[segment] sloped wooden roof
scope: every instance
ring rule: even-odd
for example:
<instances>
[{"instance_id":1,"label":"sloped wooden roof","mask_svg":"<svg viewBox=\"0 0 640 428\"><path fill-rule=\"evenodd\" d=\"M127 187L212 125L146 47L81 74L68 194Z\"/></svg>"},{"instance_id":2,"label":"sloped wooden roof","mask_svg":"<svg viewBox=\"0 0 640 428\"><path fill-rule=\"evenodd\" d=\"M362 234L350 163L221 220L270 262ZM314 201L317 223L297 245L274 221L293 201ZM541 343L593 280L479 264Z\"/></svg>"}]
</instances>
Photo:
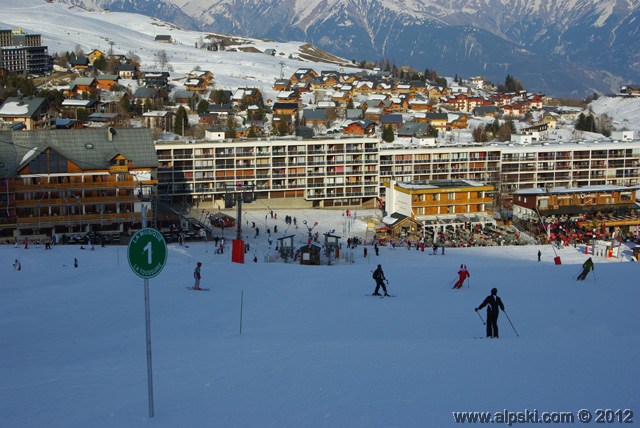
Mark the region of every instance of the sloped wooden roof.
<instances>
[{"instance_id":1,"label":"sloped wooden roof","mask_svg":"<svg viewBox=\"0 0 640 428\"><path fill-rule=\"evenodd\" d=\"M22 132L0 132L0 162L4 163L10 175L15 175L18 170L40 153L49 148L53 149L84 170L99 169L107 169L110 159L119 154L131 162L132 167L147 168L157 168L158 162L156 153L150 130L146 128L101 128L99 129L41 130ZM114 133L110 142L108 136L111 129Z\"/></svg>"}]
</instances>

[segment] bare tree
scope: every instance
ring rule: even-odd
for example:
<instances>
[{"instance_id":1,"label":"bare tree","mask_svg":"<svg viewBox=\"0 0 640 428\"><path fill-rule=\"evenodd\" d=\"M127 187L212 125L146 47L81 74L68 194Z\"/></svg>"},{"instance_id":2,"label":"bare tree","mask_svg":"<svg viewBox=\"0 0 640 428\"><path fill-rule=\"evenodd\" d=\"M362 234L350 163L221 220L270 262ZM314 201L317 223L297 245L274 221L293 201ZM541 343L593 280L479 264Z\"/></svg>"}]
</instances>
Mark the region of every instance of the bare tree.
<instances>
[{"instance_id":1,"label":"bare tree","mask_svg":"<svg viewBox=\"0 0 640 428\"><path fill-rule=\"evenodd\" d=\"M165 69L169 63L170 59L166 51L164 50L160 50L155 53L155 57L158 62L158 64L161 69Z\"/></svg>"},{"instance_id":2,"label":"bare tree","mask_svg":"<svg viewBox=\"0 0 640 428\"><path fill-rule=\"evenodd\" d=\"M80 44L76 44L74 48L74 53L76 57L77 58L81 56L84 56L84 51L81 45Z\"/></svg>"},{"instance_id":3,"label":"bare tree","mask_svg":"<svg viewBox=\"0 0 640 428\"><path fill-rule=\"evenodd\" d=\"M126 53L126 55L127 59L131 62L139 65L140 63L140 57L133 51L131 50Z\"/></svg>"}]
</instances>

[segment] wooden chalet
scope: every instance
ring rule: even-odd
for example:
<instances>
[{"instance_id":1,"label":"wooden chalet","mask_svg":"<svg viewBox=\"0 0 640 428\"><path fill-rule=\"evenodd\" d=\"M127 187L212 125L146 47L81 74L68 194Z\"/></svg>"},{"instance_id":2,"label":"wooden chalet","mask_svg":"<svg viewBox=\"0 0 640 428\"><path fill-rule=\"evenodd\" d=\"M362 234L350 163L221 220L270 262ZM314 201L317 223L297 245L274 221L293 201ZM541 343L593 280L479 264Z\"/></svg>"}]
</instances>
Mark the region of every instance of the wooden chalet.
<instances>
[{"instance_id":1,"label":"wooden chalet","mask_svg":"<svg viewBox=\"0 0 640 428\"><path fill-rule=\"evenodd\" d=\"M232 103L236 106L247 106L253 104L259 104L262 100L262 94L260 90L256 88L245 88L238 88L233 94L231 98Z\"/></svg>"},{"instance_id":2,"label":"wooden chalet","mask_svg":"<svg viewBox=\"0 0 640 428\"><path fill-rule=\"evenodd\" d=\"M142 103L143 104L147 102L151 103L155 103L163 98L163 96L160 90L156 88L139 87L132 95L132 100L138 103Z\"/></svg>"},{"instance_id":3,"label":"wooden chalet","mask_svg":"<svg viewBox=\"0 0 640 428\"><path fill-rule=\"evenodd\" d=\"M274 82L273 89L273 90L278 91L288 91L290 88L290 81L287 79L278 79Z\"/></svg>"},{"instance_id":4,"label":"wooden chalet","mask_svg":"<svg viewBox=\"0 0 640 428\"><path fill-rule=\"evenodd\" d=\"M105 53L97 49L95 49L86 55L89 61L89 64L93 66L93 64L96 60L101 58L105 58Z\"/></svg>"},{"instance_id":5,"label":"wooden chalet","mask_svg":"<svg viewBox=\"0 0 640 428\"><path fill-rule=\"evenodd\" d=\"M13 150L6 150L7 145L0 145L0 161L5 165L14 182L5 208L10 214L8 220L18 235L84 233L94 231L119 233L140 227L141 206L152 207L151 198L155 193L158 160L150 131L144 128L132 129L100 128L96 129L48 130L25 132L0 132L0 140L12 142ZM147 214L152 220L152 211Z\"/></svg>"},{"instance_id":6,"label":"wooden chalet","mask_svg":"<svg viewBox=\"0 0 640 428\"><path fill-rule=\"evenodd\" d=\"M297 70L293 74L290 79L292 86L300 83L304 83L318 78L317 72L312 69L302 68Z\"/></svg>"},{"instance_id":7,"label":"wooden chalet","mask_svg":"<svg viewBox=\"0 0 640 428\"><path fill-rule=\"evenodd\" d=\"M169 72L163 71L147 71L142 73L141 81L142 85L146 87L163 88L167 87L170 75Z\"/></svg>"},{"instance_id":8,"label":"wooden chalet","mask_svg":"<svg viewBox=\"0 0 640 428\"><path fill-rule=\"evenodd\" d=\"M88 95L93 92L97 91L98 88L96 79L92 77L78 77L70 84L69 88L64 91L64 95L68 97L82 96L86 94Z\"/></svg>"},{"instance_id":9,"label":"wooden chalet","mask_svg":"<svg viewBox=\"0 0 640 428\"><path fill-rule=\"evenodd\" d=\"M206 80L202 78L189 77L184 84L185 90L195 92L201 93L205 93L208 89L208 85Z\"/></svg>"},{"instance_id":10,"label":"wooden chalet","mask_svg":"<svg viewBox=\"0 0 640 428\"><path fill-rule=\"evenodd\" d=\"M81 71L88 70L90 67L90 63L88 58L84 55L79 55L77 56L73 55L69 60L69 64L72 69L75 70Z\"/></svg>"},{"instance_id":11,"label":"wooden chalet","mask_svg":"<svg viewBox=\"0 0 640 428\"><path fill-rule=\"evenodd\" d=\"M118 85L119 78L120 78L118 74L105 74L96 76L96 85L98 89L106 91L112 91L115 86Z\"/></svg>"},{"instance_id":12,"label":"wooden chalet","mask_svg":"<svg viewBox=\"0 0 640 428\"><path fill-rule=\"evenodd\" d=\"M383 127L391 126L394 131L397 131L403 124L403 116L400 114L384 114L380 116L380 126Z\"/></svg>"},{"instance_id":13,"label":"wooden chalet","mask_svg":"<svg viewBox=\"0 0 640 428\"><path fill-rule=\"evenodd\" d=\"M46 129L51 126L51 122L50 107L45 98L33 97L8 97L0 107L0 121L9 122L16 124L22 124L26 130Z\"/></svg>"},{"instance_id":14,"label":"wooden chalet","mask_svg":"<svg viewBox=\"0 0 640 428\"><path fill-rule=\"evenodd\" d=\"M360 135L358 136L367 135L374 135L376 127L376 123L365 119L362 120L353 121L342 125L343 133L345 135Z\"/></svg>"},{"instance_id":15,"label":"wooden chalet","mask_svg":"<svg viewBox=\"0 0 640 428\"><path fill-rule=\"evenodd\" d=\"M194 70L189 73L188 77L191 78L196 78L203 79L206 85L208 86L212 84L214 80L214 75L211 71L205 70Z\"/></svg>"},{"instance_id":16,"label":"wooden chalet","mask_svg":"<svg viewBox=\"0 0 640 428\"><path fill-rule=\"evenodd\" d=\"M291 116L296 115L299 109L298 103L293 103L275 102L272 108L273 115L284 116Z\"/></svg>"},{"instance_id":17,"label":"wooden chalet","mask_svg":"<svg viewBox=\"0 0 640 428\"><path fill-rule=\"evenodd\" d=\"M131 64L123 64L118 66L118 74L120 78L125 79L133 79L135 78L138 71L137 67L135 65Z\"/></svg>"},{"instance_id":18,"label":"wooden chalet","mask_svg":"<svg viewBox=\"0 0 640 428\"><path fill-rule=\"evenodd\" d=\"M291 91L280 91L277 95L277 102L280 103L300 103L300 99L301 100L299 91L295 90Z\"/></svg>"}]
</instances>

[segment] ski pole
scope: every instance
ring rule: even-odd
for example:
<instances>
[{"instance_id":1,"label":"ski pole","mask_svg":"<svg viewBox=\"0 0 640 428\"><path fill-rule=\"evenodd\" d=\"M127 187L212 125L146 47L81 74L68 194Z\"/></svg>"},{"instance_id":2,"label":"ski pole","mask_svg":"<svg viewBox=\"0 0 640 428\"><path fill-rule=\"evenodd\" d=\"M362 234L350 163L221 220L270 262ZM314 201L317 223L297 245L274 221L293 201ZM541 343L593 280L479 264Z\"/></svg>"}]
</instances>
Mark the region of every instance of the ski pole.
<instances>
[{"instance_id":1,"label":"ski pole","mask_svg":"<svg viewBox=\"0 0 640 428\"><path fill-rule=\"evenodd\" d=\"M475 312L477 313L481 320L483 324L483 325L487 325L486 324L484 320L477 310Z\"/></svg>"},{"instance_id":2,"label":"ski pole","mask_svg":"<svg viewBox=\"0 0 640 428\"><path fill-rule=\"evenodd\" d=\"M516 334L517 337L519 337L519 335L516 330L507 313L503 309L503 311L507 317L507 318L513 329Z\"/></svg>"},{"instance_id":3,"label":"ski pole","mask_svg":"<svg viewBox=\"0 0 640 428\"><path fill-rule=\"evenodd\" d=\"M469 289L470 287L470 277L471 276L467 277L467 283Z\"/></svg>"},{"instance_id":4,"label":"ski pole","mask_svg":"<svg viewBox=\"0 0 640 428\"><path fill-rule=\"evenodd\" d=\"M453 284L456 280L458 278L454 278L449 284L449 286L453 285Z\"/></svg>"}]
</instances>

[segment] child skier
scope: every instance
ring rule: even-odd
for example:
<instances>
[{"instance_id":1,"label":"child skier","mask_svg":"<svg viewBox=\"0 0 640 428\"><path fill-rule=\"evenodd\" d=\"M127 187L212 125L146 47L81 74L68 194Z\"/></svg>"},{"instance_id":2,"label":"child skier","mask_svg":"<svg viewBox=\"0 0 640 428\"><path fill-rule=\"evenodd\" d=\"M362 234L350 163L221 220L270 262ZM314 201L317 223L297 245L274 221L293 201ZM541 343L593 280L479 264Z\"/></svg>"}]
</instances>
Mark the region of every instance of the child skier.
<instances>
[{"instance_id":1,"label":"child skier","mask_svg":"<svg viewBox=\"0 0 640 428\"><path fill-rule=\"evenodd\" d=\"M458 281L454 284L453 288L462 288L462 286L464 282L470 275L469 271L467 270L466 265L462 264L460 265L460 269L458 272L459 277Z\"/></svg>"},{"instance_id":2,"label":"child skier","mask_svg":"<svg viewBox=\"0 0 640 428\"><path fill-rule=\"evenodd\" d=\"M195 281L193 288L193 289L198 290L200 289L201 272L201 268L202 262L198 262L193 274Z\"/></svg>"}]
</instances>

